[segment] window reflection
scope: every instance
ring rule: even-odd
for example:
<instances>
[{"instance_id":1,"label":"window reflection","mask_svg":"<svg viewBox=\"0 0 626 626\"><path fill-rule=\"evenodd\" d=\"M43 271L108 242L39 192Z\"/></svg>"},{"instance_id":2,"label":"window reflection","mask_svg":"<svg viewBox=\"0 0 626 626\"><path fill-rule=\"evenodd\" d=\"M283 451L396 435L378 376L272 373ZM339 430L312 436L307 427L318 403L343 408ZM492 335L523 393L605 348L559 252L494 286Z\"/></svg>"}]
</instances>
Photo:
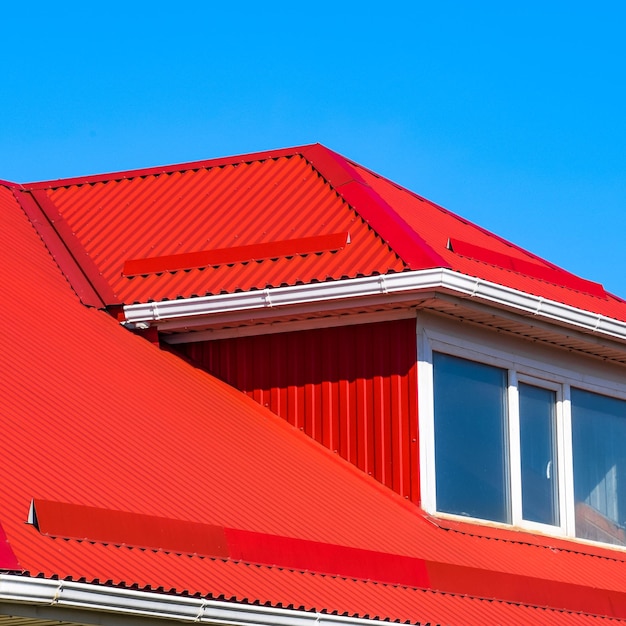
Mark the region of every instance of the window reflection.
<instances>
[{"instance_id":1,"label":"window reflection","mask_svg":"<svg viewBox=\"0 0 626 626\"><path fill-rule=\"evenodd\" d=\"M626 402L573 388L571 392L572 416L576 537L617 544L626 546Z\"/></svg>"},{"instance_id":2,"label":"window reflection","mask_svg":"<svg viewBox=\"0 0 626 626\"><path fill-rule=\"evenodd\" d=\"M433 356L434 374L435 450L436 468L436 489L437 507L440 511L502 522L510 522L507 465L506 370L435 352Z\"/></svg>"},{"instance_id":3,"label":"window reflection","mask_svg":"<svg viewBox=\"0 0 626 626\"><path fill-rule=\"evenodd\" d=\"M526 520L553 525L559 525L556 443L556 395L554 391L520 383L518 387L519 395L520 443L522 484L522 516Z\"/></svg>"}]
</instances>

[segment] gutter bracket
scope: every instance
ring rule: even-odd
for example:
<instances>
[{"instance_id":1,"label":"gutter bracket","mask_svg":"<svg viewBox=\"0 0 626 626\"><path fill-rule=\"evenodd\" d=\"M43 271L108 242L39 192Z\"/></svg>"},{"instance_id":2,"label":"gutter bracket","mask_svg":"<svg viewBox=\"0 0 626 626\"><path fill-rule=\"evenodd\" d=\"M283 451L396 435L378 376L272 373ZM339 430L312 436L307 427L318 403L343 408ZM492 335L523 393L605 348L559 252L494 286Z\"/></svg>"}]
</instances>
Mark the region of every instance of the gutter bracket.
<instances>
[{"instance_id":1,"label":"gutter bracket","mask_svg":"<svg viewBox=\"0 0 626 626\"><path fill-rule=\"evenodd\" d=\"M598 315L595 326L594 327L594 331L597 331L601 325L602 319L603 321L603 317L602 315Z\"/></svg>"},{"instance_id":2,"label":"gutter bracket","mask_svg":"<svg viewBox=\"0 0 626 626\"><path fill-rule=\"evenodd\" d=\"M380 275L378 279L379 284L381 293L386 294L390 293L389 292L387 286L386 280L384 275Z\"/></svg>"},{"instance_id":3,"label":"gutter bracket","mask_svg":"<svg viewBox=\"0 0 626 626\"><path fill-rule=\"evenodd\" d=\"M197 616L195 617L194 622L201 622L204 616L204 613L207 606L209 606L208 602L205 600L203 600L198 610Z\"/></svg>"},{"instance_id":4,"label":"gutter bracket","mask_svg":"<svg viewBox=\"0 0 626 626\"><path fill-rule=\"evenodd\" d=\"M475 281L472 292L470 297L472 298L476 297L477 294L481 283L480 279L477 278Z\"/></svg>"},{"instance_id":5,"label":"gutter bracket","mask_svg":"<svg viewBox=\"0 0 626 626\"><path fill-rule=\"evenodd\" d=\"M60 597L63 591L63 582L59 582L59 584L56 588L50 604L53 605L58 604L60 600Z\"/></svg>"},{"instance_id":6,"label":"gutter bracket","mask_svg":"<svg viewBox=\"0 0 626 626\"><path fill-rule=\"evenodd\" d=\"M155 321L159 321L160 317L158 305L156 302L152 302L150 307L152 315L153 320Z\"/></svg>"}]
</instances>

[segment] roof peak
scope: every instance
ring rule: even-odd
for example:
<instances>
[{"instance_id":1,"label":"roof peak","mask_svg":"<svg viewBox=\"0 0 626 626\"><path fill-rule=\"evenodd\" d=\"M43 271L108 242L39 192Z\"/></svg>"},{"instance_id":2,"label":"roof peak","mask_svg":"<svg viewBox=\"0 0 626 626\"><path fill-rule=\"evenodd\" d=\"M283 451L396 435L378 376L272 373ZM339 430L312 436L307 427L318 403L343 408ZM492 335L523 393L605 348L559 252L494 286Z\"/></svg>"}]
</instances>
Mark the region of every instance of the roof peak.
<instances>
[{"instance_id":1,"label":"roof peak","mask_svg":"<svg viewBox=\"0 0 626 626\"><path fill-rule=\"evenodd\" d=\"M162 165L96 174L24 183L24 187L28 189L38 189L42 188L49 189L102 182L117 181L126 179L164 174L232 165L243 163L301 155L306 150L317 146L331 151L318 143L249 153L239 155L232 155L179 163Z\"/></svg>"}]
</instances>

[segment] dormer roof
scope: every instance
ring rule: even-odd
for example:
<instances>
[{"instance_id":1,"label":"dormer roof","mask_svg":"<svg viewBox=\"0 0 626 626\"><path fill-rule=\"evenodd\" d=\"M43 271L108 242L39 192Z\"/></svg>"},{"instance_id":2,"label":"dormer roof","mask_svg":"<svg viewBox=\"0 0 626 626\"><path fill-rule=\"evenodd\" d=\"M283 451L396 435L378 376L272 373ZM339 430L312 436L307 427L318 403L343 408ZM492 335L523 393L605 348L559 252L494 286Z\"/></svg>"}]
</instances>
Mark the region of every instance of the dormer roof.
<instances>
[{"instance_id":1,"label":"dormer roof","mask_svg":"<svg viewBox=\"0 0 626 626\"><path fill-rule=\"evenodd\" d=\"M376 174L319 144L165 167L23 185L19 196L37 204L71 250L106 306L196 297L436 268L445 268L578 308L626 321L626 302L606 292L601 285L573 275Z\"/></svg>"}]
</instances>

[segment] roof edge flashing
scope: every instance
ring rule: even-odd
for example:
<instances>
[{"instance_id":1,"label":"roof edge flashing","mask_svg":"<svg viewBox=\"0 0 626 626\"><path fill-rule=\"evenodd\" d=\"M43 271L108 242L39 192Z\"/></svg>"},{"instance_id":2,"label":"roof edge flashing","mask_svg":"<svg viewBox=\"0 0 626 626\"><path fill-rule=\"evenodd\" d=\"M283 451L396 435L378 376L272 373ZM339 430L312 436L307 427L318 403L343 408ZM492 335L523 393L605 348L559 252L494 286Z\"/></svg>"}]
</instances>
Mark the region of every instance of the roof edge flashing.
<instances>
[{"instance_id":1,"label":"roof edge flashing","mask_svg":"<svg viewBox=\"0 0 626 626\"><path fill-rule=\"evenodd\" d=\"M124 306L125 326L132 328L147 324L157 325L161 322L168 322L168 331L177 332L176 321L180 320L180 331L185 330L185 321L219 314L280 308L298 305L311 305L322 302L352 302L357 298L364 302L369 298L384 296L404 296L407 300L418 294L429 291L443 291L465 298L475 299L500 308L504 308L545 320L557 326L571 326L595 334L626 342L626 322L521 291L444 268L435 268L352 279L274 288L244 292L158 302L142 303Z\"/></svg>"},{"instance_id":2,"label":"roof edge flashing","mask_svg":"<svg viewBox=\"0 0 626 626\"><path fill-rule=\"evenodd\" d=\"M97 174L25 183L21 186L28 190L51 189L80 185L102 183L142 177L164 175L192 170L205 169L234 165L260 160L274 159L301 155L302 151L319 144L308 144L308 145L284 148L255 152L239 155L226 156L174 164L163 165Z\"/></svg>"}]
</instances>

